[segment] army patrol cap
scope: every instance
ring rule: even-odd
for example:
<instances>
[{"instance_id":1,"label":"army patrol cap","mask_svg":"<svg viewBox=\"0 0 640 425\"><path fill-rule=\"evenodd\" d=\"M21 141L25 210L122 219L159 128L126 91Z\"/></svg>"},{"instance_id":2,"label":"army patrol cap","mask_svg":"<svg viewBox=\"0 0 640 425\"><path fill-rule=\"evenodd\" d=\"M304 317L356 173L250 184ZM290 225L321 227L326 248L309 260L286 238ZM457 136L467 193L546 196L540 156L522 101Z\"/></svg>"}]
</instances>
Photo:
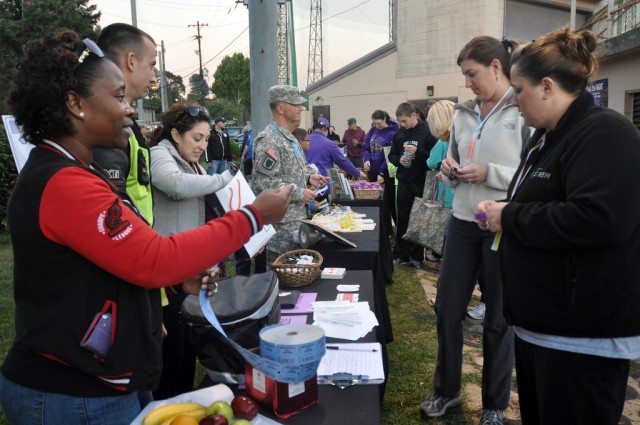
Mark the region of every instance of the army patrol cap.
<instances>
[{"instance_id":1,"label":"army patrol cap","mask_svg":"<svg viewBox=\"0 0 640 425\"><path fill-rule=\"evenodd\" d=\"M293 105L300 105L306 102L307 100L301 96L300 96L298 88L288 85L278 85L272 86L269 90L269 104L275 104L283 102Z\"/></svg>"}]
</instances>

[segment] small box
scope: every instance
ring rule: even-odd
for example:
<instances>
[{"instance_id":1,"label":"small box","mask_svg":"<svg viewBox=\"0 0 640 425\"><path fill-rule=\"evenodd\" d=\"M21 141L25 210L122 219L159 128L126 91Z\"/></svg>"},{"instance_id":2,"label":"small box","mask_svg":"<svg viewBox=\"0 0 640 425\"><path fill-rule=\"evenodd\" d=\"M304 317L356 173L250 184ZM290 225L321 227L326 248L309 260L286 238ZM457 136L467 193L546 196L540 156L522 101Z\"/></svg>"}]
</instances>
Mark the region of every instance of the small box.
<instances>
[{"instance_id":1,"label":"small box","mask_svg":"<svg viewBox=\"0 0 640 425\"><path fill-rule=\"evenodd\" d=\"M287 418L318 403L318 392L317 375L303 382L291 383L283 383L270 378L247 362L245 362L245 370L246 388L248 396L255 400L265 408L273 411L276 416L280 418Z\"/></svg>"},{"instance_id":2,"label":"small box","mask_svg":"<svg viewBox=\"0 0 640 425\"><path fill-rule=\"evenodd\" d=\"M325 268L324 270L323 268L321 275L321 279L343 279L346 273L346 268Z\"/></svg>"}]
</instances>

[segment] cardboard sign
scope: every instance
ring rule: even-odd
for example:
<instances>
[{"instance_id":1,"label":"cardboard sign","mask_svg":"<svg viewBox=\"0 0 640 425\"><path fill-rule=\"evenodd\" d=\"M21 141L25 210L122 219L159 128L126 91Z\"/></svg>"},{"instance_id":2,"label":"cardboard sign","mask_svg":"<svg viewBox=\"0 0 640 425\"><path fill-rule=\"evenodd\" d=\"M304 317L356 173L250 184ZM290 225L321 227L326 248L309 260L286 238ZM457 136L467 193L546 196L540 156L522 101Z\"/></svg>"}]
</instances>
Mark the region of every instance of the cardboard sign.
<instances>
[{"instance_id":1,"label":"cardboard sign","mask_svg":"<svg viewBox=\"0 0 640 425\"><path fill-rule=\"evenodd\" d=\"M216 218L223 217L226 212L239 209L241 207L251 203L255 200L255 196L245 179L242 173L238 172L228 184L216 192L205 197L207 204ZM272 225L265 225L261 231L252 236L250 240L239 250L235 254L235 260L246 260L251 258L257 254L260 250L271 238L276 232Z\"/></svg>"}]
</instances>

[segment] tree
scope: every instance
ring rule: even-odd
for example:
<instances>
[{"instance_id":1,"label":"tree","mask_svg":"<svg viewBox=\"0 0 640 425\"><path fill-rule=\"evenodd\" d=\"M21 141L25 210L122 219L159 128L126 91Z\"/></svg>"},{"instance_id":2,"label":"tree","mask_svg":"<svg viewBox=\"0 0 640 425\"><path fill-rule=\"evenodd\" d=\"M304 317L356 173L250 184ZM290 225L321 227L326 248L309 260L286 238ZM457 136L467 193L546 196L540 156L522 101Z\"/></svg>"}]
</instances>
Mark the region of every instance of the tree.
<instances>
[{"instance_id":1,"label":"tree","mask_svg":"<svg viewBox=\"0 0 640 425\"><path fill-rule=\"evenodd\" d=\"M87 6L88 0L32 0L28 2L21 0L1 0L0 5L0 60L0 113L5 114L10 113L6 100L16 71L16 65L22 56L24 46L27 41L41 36L62 27L73 29L83 37L89 37L95 40L98 32L96 25L100 17L95 5ZM17 176L13 158L10 154L9 144L5 134L4 127L0 125L0 232L6 231L6 205Z\"/></svg>"},{"instance_id":2,"label":"tree","mask_svg":"<svg viewBox=\"0 0 640 425\"><path fill-rule=\"evenodd\" d=\"M218 99L225 99L231 102L236 106L236 110L238 122L244 121L244 112L250 112L251 103L250 90L250 63L249 58L245 57L242 53L235 53L234 55L224 57L214 73L214 82L212 85L212 91Z\"/></svg>"},{"instance_id":3,"label":"tree","mask_svg":"<svg viewBox=\"0 0 640 425\"><path fill-rule=\"evenodd\" d=\"M191 87L190 92L187 99L191 102L200 103L198 104L204 105L205 102L209 93L209 89L206 80L198 73L192 75L189 79L190 87Z\"/></svg>"},{"instance_id":4,"label":"tree","mask_svg":"<svg viewBox=\"0 0 640 425\"><path fill-rule=\"evenodd\" d=\"M23 48L27 41L41 36L62 27L73 29L83 37L96 38L98 33L96 26L101 14L95 5L88 5L89 0L33 0L26 2L19 0L5 0L0 3L0 52L0 112L9 113L5 100L16 69L16 65L23 52Z\"/></svg>"},{"instance_id":5,"label":"tree","mask_svg":"<svg viewBox=\"0 0 640 425\"><path fill-rule=\"evenodd\" d=\"M185 86L182 77L178 75L172 73L168 71L165 71L165 75L167 82L167 86L168 100L169 104L175 103L180 101L181 93L185 93Z\"/></svg>"}]
</instances>

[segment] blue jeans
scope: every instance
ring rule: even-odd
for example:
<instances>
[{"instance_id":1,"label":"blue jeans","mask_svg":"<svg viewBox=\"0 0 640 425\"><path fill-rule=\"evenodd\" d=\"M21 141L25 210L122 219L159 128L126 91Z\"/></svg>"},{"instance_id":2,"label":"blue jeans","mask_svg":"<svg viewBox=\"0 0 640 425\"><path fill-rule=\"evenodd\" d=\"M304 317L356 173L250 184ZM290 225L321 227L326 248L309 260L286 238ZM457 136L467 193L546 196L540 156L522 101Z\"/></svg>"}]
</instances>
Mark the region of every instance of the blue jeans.
<instances>
[{"instance_id":1,"label":"blue jeans","mask_svg":"<svg viewBox=\"0 0 640 425\"><path fill-rule=\"evenodd\" d=\"M116 425L129 424L142 410L140 397L138 392L108 397L80 397L40 391L21 386L0 375L0 402L4 413L9 423L25 425L80 425L89 424Z\"/></svg>"},{"instance_id":2,"label":"blue jeans","mask_svg":"<svg viewBox=\"0 0 640 425\"><path fill-rule=\"evenodd\" d=\"M221 174L228 169L228 165L227 160L212 160L211 162L211 166L207 169L207 175Z\"/></svg>"}]
</instances>

